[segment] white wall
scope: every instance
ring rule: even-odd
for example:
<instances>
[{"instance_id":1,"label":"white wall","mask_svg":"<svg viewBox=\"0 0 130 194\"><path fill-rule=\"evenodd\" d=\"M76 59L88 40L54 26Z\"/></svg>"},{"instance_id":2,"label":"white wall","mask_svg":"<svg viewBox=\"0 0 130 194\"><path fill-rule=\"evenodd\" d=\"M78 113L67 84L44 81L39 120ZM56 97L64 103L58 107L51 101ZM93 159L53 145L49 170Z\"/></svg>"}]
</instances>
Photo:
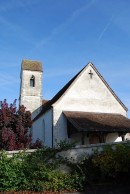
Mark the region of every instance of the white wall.
<instances>
[{"instance_id":1,"label":"white wall","mask_svg":"<svg viewBox=\"0 0 130 194\"><path fill-rule=\"evenodd\" d=\"M37 138L38 138L43 141L45 146L53 147L52 146L52 119L53 119L52 115L53 117L52 113L52 109L49 110L43 115L33 123L33 142L35 142Z\"/></svg>"},{"instance_id":2,"label":"white wall","mask_svg":"<svg viewBox=\"0 0 130 194\"><path fill-rule=\"evenodd\" d=\"M122 137L119 137L118 133L114 132L116 133L109 133L106 137L106 143L118 142L122 142ZM82 145L81 138L82 140L82 135L78 133L71 135L71 139L70 140L71 142L75 142L76 145ZM89 139L90 138L84 135L84 139L85 145L89 145L90 144Z\"/></svg>"},{"instance_id":3,"label":"white wall","mask_svg":"<svg viewBox=\"0 0 130 194\"><path fill-rule=\"evenodd\" d=\"M55 143L55 139L62 140L66 138L67 138L67 129L66 120L63 114L61 113L64 111L80 111L89 112L110 113L114 113L121 114L125 116L126 116L126 112L124 108L121 105L115 98L111 93L106 86L102 81L94 70L91 65L88 65L87 67L78 78L72 85L70 89L66 92L60 100L55 103L53 107L54 115L54 141ZM93 74L93 78L90 78L89 71L91 70Z\"/></svg>"},{"instance_id":4,"label":"white wall","mask_svg":"<svg viewBox=\"0 0 130 194\"><path fill-rule=\"evenodd\" d=\"M84 146L78 146L74 148L70 149L66 151L63 151L57 154L60 155L71 160L71 161L76 162L81 160L85 157L84 156L92 155L95 151L98 151L99 154L105 147L106 146L111 146L113 150L114 149L115 149L118 144L124 144L124 145L128 143L127 141L125 142L117 143L119 142L114 143L96 144Z\"/></svg>"},{"instance_id":5,"label":"white wall","mask_svg":"<svg viewBox=\"0 0 130 194\"><path fill-rule=\"evenodd\" d=\"M93 154L96 151L100 152L99 153L105 148L103 147L110 146L114 149L115 149L115 147L119 144L125 145L126 144L130 142L128 141L125 142L118 143L109 143L105 144L107 143L98 144L83 146L77 146L74 148L72 148L66 151L62 151L57 154L58 155L60 155L73 161L74 162L75 160L75 162L83 159L85 155L86 156ZM27 150L18 150L10 151L6 151L8 157L12 157L15 154L16 155L22 152L25 152L29 154L33 152L37 151L37 149L31 149Z\"/></svg>"},{"instance_id":6,"label":"white wall","mask_svg":"<svg viewBox=\"0 0 130 194\"><path fill-rule=\"evenodd\" d=\"M119 137L118 133L111 133L107 135L106 139L106 143L117 142L121 142L122 141L122 137Z\"/></svg>"},{"instance_id":7,"label":"white wall","mask_svg":"<svg viewBox=\"0 0 130 194\"><path fill-rule=\"evenodd\" d=\"M33 118L41 111L42 99L42 72L38 71L22 70L21 74L21 78L20 95L20 105L24 105L25 106L27 110L31 111L32 115L32 119ZM35 87L30 87L30 79L33 74L35 77Z\"/></svg>"}]
</instances>

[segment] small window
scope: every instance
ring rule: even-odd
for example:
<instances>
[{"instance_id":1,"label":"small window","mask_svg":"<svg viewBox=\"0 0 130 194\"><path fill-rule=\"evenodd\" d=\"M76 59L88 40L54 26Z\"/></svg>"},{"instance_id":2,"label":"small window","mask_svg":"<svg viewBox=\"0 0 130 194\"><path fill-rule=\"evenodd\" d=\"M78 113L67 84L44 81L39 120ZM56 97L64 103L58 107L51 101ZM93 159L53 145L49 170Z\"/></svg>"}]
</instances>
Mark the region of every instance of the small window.
<instances>
[{"instance_id":1,"label":"small window","mask_svg":"<svg viewBox=\"0 0 130 194\"><path fill-rule=\"evenodd\" d=\"M30 85L31 87L35 87L35 76L33 74L30 79Z\"/></svg>"}]
</instances>

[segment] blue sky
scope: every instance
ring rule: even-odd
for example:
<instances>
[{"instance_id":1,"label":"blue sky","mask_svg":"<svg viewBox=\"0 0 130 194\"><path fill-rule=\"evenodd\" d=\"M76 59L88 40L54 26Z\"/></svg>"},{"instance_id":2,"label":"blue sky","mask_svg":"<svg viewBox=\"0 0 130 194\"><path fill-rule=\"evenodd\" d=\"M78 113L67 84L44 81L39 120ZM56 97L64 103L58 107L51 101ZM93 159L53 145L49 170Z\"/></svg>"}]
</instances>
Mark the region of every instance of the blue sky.
<instances>
[{"instance_id":1,"label":"blue sky","mask_svg":"<svg viewBox=\"0 0 130 194\"><path fill-rule=\"evenodd\" d=\"M10 102L19 98L20 74L21 63L22 59L40 60L43 64L43 98L48 99L52 98L69 80L89 62L92 62L97 68L118 96L130 110L130 21L130 0L47 0L0 0L0 92L0 100L6 99Z\"/></svg>"}]
</instances>

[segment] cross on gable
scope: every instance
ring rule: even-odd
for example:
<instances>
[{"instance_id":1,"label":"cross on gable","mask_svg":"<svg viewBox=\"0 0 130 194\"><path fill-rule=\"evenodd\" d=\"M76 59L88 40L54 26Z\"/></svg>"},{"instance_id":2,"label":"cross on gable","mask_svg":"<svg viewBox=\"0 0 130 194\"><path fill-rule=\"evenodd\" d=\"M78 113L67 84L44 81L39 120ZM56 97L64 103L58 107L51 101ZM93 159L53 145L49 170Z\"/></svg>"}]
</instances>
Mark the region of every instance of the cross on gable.
<instances>
[{"instance_id":1,"label":"cross on gable","mask_svg":"<svg viewBox=\"0 0 130 194\"><path fill-rule=\"evenodd\" d=\"M91 79L92 79L93 74L91 70L90 70L89 74Z\"/></svg>"}]
</instances>

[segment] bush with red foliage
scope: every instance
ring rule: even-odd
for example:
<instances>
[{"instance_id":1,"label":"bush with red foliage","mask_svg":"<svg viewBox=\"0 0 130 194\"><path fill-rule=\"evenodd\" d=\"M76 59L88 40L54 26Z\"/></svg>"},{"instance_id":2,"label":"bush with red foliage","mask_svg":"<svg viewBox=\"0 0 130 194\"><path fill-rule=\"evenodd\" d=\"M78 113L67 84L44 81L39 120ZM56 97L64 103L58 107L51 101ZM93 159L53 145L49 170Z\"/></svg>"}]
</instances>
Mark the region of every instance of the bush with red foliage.
<instances>
[{"instance_id":1,"label":"bush with red foliage","mask_svg":"<svg viewBox=\"0 0 130 194\"><path fill-rule=\"evenodd\" d=\"M32 125L31 115L30 111L26 111L26 109L23 105L18 107L20 108L17 111L16 104L16 99L13 104L8 105L7 101L5 100L0 102L0 150L4 149L7 150L21 150L19 149L29 148L30 145L32 140L32 136L30 130L30 129Z\"/></svg>"},{"instance_id":2,"label":"bush with red foliage","mask_svg":"<svg viewBox=\"0 0 130 194\"><path fill-rule=\"evenodd\" d=\"M30 149L34 149L43 148L44 147L43 142L39 139L38 138L35 142L30 144Z\"/></svg>"}]
</instances>

